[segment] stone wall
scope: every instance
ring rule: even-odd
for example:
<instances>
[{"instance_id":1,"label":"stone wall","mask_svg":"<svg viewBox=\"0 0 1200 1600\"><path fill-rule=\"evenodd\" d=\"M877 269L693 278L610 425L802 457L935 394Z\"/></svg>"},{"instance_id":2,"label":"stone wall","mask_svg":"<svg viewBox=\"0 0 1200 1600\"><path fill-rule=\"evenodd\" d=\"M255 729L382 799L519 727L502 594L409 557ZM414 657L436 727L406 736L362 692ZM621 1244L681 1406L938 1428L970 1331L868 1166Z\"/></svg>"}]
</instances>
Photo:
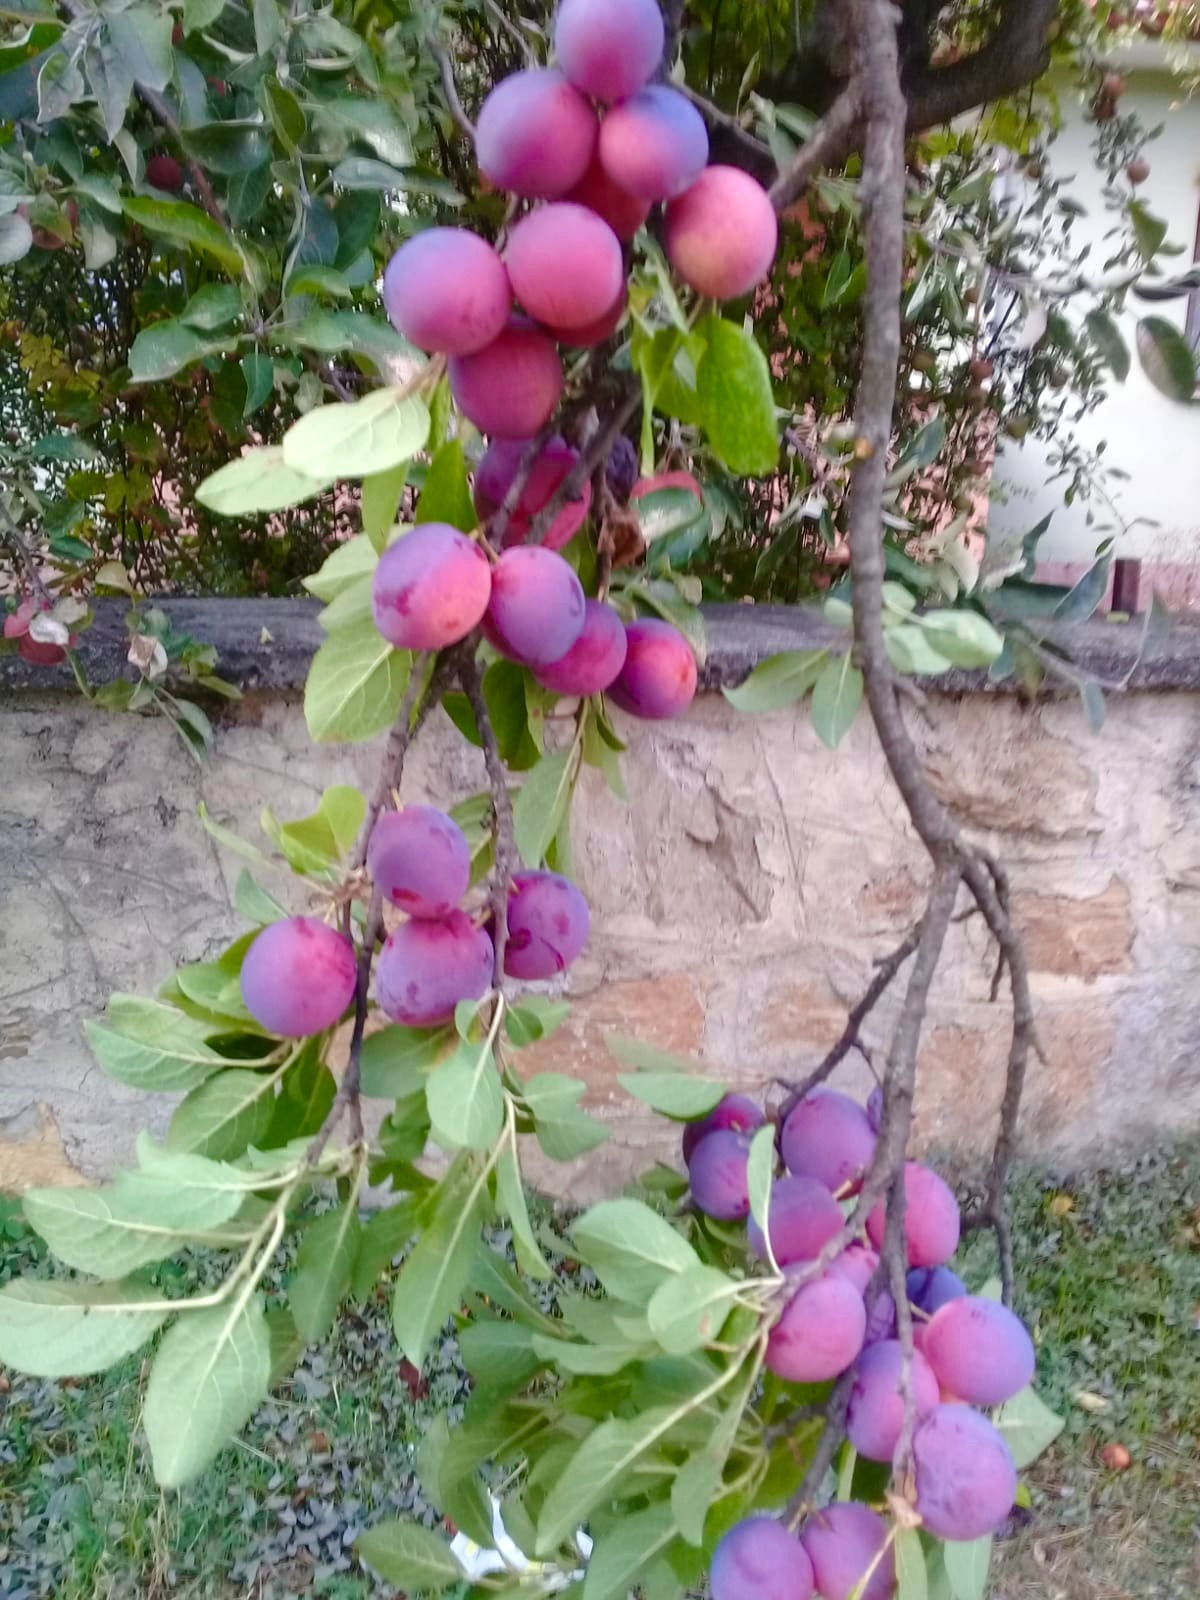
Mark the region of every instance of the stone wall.
<instances>
[{"instance_id":1,"label":"stone wall","mask_svg":"<svg viewBox=\"0 0 1200 1600\"><path fill-rule=\"evenodd\" d=\"M928 872L864 716L835 755L816 740L806 710L745 718L708 692L681 723L653 727L626 720L628 806L586 775L576 816L576 870L594 912L591 946L569 976L573 1016L558 1035L522 1055L522 1067L567 1067L587 1077L590 1104L612 1127L612 1141L555 1182L578 1199L613 1189L672 1140L618 1089L603 1035L614 1028L702 1058L730 1082L759 1089L775 1074L801 1075L836 1038L877 957L898 943L920 908ZM162 1127L170 1108L112 1083L91 1062L81 1030L114 989L149 989L181 961L207 958L240 930L231 892L243 862L219 850L197 822L197 801L251 838L262 806L301 816L330 782L367 782L376 759L371 748L313 748L306 736L297 690L314 637L311 611L288 604L185 615L196 634L225 638L224 669L255 688L221 720L216 761L199 770L163 720L100 714L61 689L35 689L11 658L0 659L0 1186L101 1177L127 1157L141 1120ZM1179 627L1139 665L1128 692L1110 697L1107 727L1093 734L1074 699L1027 704L962 677L911 718L937 789L959 818L1008 863L1028 945L1046 1063L1032 1066L1022 1134L1027 1151L1090 1156L1200 1128L1200 695L1194 683L1200 632ZM977 1151L992 1134L1007 1043L1008 1007L988 1000L995 958L977 918L955 925L933 994L921 1055L916 1131L920 1142ZM797 614L735 612L713 618L710 684L779 647L811 643L820 626ZM406 782L411 794L445 804L483 785L476 757L446 725L433 723L417 748ZM1062 637L1109 678L1131 665L1134 639L1112 624ZM870 1085L864 1063L847 1062L839 1081L860 1092ZM93 670L116 636L109 618L92 641ZM867 1034L883 1041L891 1011L883 1005Z\"/></svg>"}]
</instances>

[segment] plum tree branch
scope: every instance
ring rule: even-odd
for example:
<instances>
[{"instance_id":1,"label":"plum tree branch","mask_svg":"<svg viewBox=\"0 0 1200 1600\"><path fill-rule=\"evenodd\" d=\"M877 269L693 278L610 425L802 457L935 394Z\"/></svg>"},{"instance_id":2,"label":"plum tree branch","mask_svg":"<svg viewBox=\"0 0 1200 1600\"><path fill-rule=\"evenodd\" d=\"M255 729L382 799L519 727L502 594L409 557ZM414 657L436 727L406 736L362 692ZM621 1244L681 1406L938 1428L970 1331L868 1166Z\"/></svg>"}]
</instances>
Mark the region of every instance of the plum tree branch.
<instances>
[{"instance_id":1,"label":"plum tree branch","mask_svg":"<svg viewBox=\"0 0 1200 1600\"><path fill-rule=\"evenodd\" d=\"M841 94L787 167L776 177L768 192L776 211L783 211L797 199L818 172L825 168L843 163L855 149L860 130L861 98L857 80L853 80Z\"/></svg>"},{"instance_id":2,"label":"plum tree branch","mask_svg":"<svg viewBox=\"0 0 1200 1600\"><path fill-rule=\"evenodd\" d=\"M599 464L607 460L614 441L636 412L641 401L641 390L635 380L625 388L624 396L589 445L581 451L578 459L550 499L533 521L526 544L541 544L560 511L571 501L578 500L592 473Z\"/></svg>"}]
</instances>

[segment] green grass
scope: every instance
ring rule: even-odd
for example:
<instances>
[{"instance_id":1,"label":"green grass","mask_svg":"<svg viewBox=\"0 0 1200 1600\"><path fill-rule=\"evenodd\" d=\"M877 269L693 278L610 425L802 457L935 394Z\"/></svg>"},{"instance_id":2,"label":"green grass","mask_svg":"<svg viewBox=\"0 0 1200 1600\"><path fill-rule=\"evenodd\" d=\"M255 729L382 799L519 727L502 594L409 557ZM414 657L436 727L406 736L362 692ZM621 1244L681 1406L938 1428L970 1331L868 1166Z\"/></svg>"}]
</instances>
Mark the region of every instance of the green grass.
<instances>
[{"instance_id":1,"label":"green grass","mask_svg":"<svg viewBox=\"0 0 1200 1600\"><path fill-rule=\"evenodd\" d=\"M204 1478L180 1495L160 1495L150 1478L137 1429L144 1368L136 1359L100 1377L60 1385L9 1373L0 1402L0 1596L60 1600L223 1600L320 1595L332 1600L366 1600L382 1593L355 1565L344 1538L378 1517L406 1513L430 1516L413 1473L413 1453L432 1417L461 1404L465 1393L453 1339L441 1341L415 1393L394 1344L383 1290L360 1314L348 1316ZM1034 1507L1026 1524L1000 1546L992 1594L1001 1600L1193 1600L1200 1587L1195 1551L1200 1490L1200 1149L1147 1159L1119 1170L1073 1176L1019 1173L1012 1195L1021 1304L1038 1340L1040 1389L1067 1421L1063 1438L1030 1475ZM50 1270L44 1254L10 1209L0 1212L0 1282L17 1272ZM968 1280L977 1284L992 1271L989 1242L976 1237L964 1253ZM202 1258L169 1269L181 1289L205 1282L209 1264ZM1113 1441L1129 1449L1134 1464L1123 1474L1105 1468L1099 1451Z\"/></svg>"}]
</instances>

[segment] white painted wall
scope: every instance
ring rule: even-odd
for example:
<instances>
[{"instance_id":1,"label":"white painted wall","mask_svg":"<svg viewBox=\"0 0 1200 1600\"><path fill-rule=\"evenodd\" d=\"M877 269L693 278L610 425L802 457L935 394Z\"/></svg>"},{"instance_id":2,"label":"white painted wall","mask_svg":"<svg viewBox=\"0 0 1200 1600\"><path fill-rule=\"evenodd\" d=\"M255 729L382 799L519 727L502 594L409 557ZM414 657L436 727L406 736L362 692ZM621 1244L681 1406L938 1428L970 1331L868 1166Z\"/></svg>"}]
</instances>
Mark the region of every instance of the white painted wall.
<instances>
[{"instance_id":1,"label":"white painted wall","mask_svg":"<svg viewBox=\"0 0 1200 1600\"><path fill-rule=\"evenodd\" d=\"M1086 446L1107 440L1106 460L1130 474L1129 481L1109 485L1124 519L1152 518L1159 527L1139 526L1119 538L1115 555L1167 563L1200 562L1200 409L1168 402L1147 380L1134 353L1132 373L1123 385L1112 382L1110 395L1098 409L1075 426L1076 436ZM1167 259L1167 273L1190 267L1200 205L1200 100L1181 100L1178 83L1162 69L1160 47L1143 44L1125 69L1130 84L1127 100L1148 127L1164 123L1164 132L1145 151L1152 173L1139 192L1151 211L1169 222L1168 241L1185 247L1185 254ZM1089 561L1102 534L1086 523L1086 504L1063 505L1063 482L1049 485L1045 446L1033 439L1020 444L1005 440L997 459L988 537L1000 545L1020 536L1050 511L1054 519L1038 550L1046 562ZM1089 211L1075 224L1081 238L1100 238L1114 221L1100 199L1101 182L1089 148L1094 127L1086 121L1076 91L1063 84L1063 109L1066 125L1051 152L1054 172L1076 176L1071 191ZM1138 317L1152 312L1184 326L1186 299L1150 304L1132 296L1120 321L1132 353ZM1095 504L1098 521L1112 522L1106 507Z\"/></svg>"}]
</instances>

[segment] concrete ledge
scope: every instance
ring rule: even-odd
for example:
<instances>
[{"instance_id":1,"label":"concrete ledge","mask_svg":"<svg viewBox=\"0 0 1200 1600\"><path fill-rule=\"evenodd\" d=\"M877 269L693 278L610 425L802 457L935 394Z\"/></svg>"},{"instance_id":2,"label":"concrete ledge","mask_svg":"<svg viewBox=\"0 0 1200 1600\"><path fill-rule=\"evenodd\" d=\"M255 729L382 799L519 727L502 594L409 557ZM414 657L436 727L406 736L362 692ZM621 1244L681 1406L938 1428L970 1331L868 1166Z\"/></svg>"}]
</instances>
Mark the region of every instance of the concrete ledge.
<instances>
[{"instance_id":1,"label":"concrete ledge","mask_svg":"<svg viewBox=\"0 0 1200 1600\"><path fill-rule=\"evenodd\" d=\"M221 675L248 690L295 691L302 689L311 658L323 638L317 619L322 605L310 600L167 599L156 601L177 629L217 648ZM1040 625L1040 632L1080 667L1108 685L1128 681L1133 690L1182 691L1200 689L1200 626L1195 619L1180 620L1170 629L1143 644L1142 624L1096 621L1079 624ZM829 626L814 607L717 605L704 607L709 633L709 658L701 681L710 690L739 683L759 662L782 651L812 649L845 642L846 631ZM99 600L93 625L80 639L80 653L89 677L97 683L135 674L126 661L125 601ZM73 687L69 668L36 668L10 652L0 656L0 691L42 691ZM991 683L985 673L954 670L927 685L948 692L1016 692L1014 682Z\"/></svg>"}]
</instances>

